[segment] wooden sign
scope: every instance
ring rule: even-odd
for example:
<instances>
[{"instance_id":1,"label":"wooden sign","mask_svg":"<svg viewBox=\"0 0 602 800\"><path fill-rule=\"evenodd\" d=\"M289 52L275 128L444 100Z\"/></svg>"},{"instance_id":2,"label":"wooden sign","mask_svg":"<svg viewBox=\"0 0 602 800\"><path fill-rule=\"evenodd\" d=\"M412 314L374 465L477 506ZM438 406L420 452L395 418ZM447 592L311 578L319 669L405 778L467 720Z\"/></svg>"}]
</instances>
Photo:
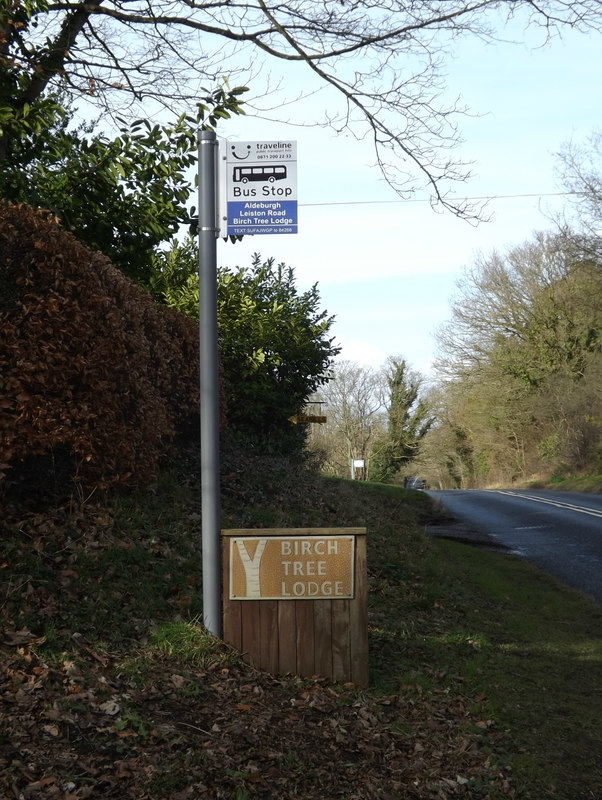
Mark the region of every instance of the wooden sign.
<instances>
[{"instance_id":1,"label":"wooden sign","mask_svg":"<svg viewBox=\"0 0 602 800\"><path fill-rule=\"evenodd\" d=\"M248 663L276 674L296 674L306 678L319 674L335 681L351 681L360 687L368 684L368 625L367 602L366 528L231 529L223 531L224 639L241 652ZM256 572L253 566L250 591L243 560L260 565ZM244 549L242 560L232 568L231 561L240 558L240 546ZM265 599L263 592L275 592L277 599ZM264 570L275 571L264 583ZM336 593L349 590L349 600ZM231 579L235 580L235 589L230 588ZM349 574L349 564L353 565L351 578Z\"/></svg>"},{"instance_id":2,"label":"wooden sign","mask_svg":"<svg viewBox=\"0 0 602 800\"><path fill-rule=\"evenodd\" d=\"M354 595L354 535L262 536L245 536L230 537L230 563L229 596L231 600L250 600L351 599Z\"/></svg>"}]
</instances>

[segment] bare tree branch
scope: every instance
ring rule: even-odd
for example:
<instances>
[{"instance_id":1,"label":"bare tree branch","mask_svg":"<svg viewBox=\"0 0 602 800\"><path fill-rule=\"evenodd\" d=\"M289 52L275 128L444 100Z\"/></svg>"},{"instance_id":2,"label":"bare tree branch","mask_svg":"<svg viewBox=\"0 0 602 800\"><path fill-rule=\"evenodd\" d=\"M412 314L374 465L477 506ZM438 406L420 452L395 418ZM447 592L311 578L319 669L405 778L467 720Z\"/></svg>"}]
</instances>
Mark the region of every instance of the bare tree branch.
<instances>
[{"instance_id":1,"label":"bare tree branch","mask_svg":"<svg viewBox=\"0 0 602 800\"><path fill-rule=\"evenodd\" d=\"M502 36L505 21L523 15L524 25L540 25L547 41L567 26L585 31L599 31L602 20L601 0L548 0L537 3L530 0L284 0L81 0L47 2L32 0L33 17L25 21L22 3L16 2L6 11L0 11L0 68L19 71L24 78L15 104L33 104L45 91L58 90L90 97L105 111L129 109L138 115L152 102L177 113L198 99L199 87L227 76L230 83L240 80L245 83L264 66L293 63L307 70L309 94L317 83L329 88L339 100L324 118L310 121L372 138L379 166L388 183L405 196L426 188L434 205L469 219L480 217L480 211L451 196L452 186L470 178L470 167L450 154L460 141L457 122L467 110L458 103L446 103L442 98L446 89L443 70L444 58L463 36L476 36L488 42Z\"/></svg>"}]
</instances>

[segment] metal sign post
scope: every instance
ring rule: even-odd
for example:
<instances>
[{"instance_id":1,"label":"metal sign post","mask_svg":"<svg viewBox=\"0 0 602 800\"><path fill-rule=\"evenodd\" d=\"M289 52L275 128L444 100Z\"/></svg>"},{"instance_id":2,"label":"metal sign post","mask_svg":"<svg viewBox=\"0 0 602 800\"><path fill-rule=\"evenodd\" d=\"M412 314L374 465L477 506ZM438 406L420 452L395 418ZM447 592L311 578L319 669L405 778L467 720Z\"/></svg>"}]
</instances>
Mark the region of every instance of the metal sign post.
<instances>
[{"instance_id":1,"label":"metal sign post","mask_svg":"<svg viewBox=\"0 0 602 800\"><path fill-rule=\"evenodd\" d=\"M199 130L198 135L198 193L200 386L202 541L203 621L207 631L220 638L222 634L222 588L219 471L219 371L217 321L217 239L220 234L297 233L296 166L296 142L285 141L269 142L219 143L214 131Z\"/></svg>"},{"instance_id":2,"label":"metal sign post","mask_svg":"<svg viewBox=\"0 0 602 800\"><path fill-rule=\"evenodd\" d=\"M216 216L216 176L217 142L215 132L200 130L198 135L199 151L199 186L198 190L199 208L198 228L199 244L199 306L201 471L202 535L203 620L206 628L213 636L222 637L221 552L219 473L219 386L217 320L217 237L219 233Z\"/></svg>"}]
</instances>

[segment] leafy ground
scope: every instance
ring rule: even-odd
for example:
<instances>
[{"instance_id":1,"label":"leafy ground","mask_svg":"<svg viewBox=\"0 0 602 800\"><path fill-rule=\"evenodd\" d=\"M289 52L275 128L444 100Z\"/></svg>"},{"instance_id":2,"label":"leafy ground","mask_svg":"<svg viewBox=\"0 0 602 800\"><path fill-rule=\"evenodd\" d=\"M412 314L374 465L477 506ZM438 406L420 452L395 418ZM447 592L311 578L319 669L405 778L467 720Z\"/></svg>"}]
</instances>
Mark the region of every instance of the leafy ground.
<instances>
[{"instance_id":1,"label":"leafy ground","mask_svg":"<svg viewBox=\"0 0 602 800\"><path fill-rule=\"evenodd\" d=\"M193 464L183 464L148 490L129 497L84 498L48 510L4 507L0 564L0 798L181 800L185 798L372 799L521 798L602 799L600 718L601 614L599 607L512 558L427 538L424 529L435 513L424 493L327 479L282 462L229 455L223 459L223 527L368 526L371 684L368 690L257 672L226 646L205 635L200 625L199 492Z\"/></svg>"}]
</instances>

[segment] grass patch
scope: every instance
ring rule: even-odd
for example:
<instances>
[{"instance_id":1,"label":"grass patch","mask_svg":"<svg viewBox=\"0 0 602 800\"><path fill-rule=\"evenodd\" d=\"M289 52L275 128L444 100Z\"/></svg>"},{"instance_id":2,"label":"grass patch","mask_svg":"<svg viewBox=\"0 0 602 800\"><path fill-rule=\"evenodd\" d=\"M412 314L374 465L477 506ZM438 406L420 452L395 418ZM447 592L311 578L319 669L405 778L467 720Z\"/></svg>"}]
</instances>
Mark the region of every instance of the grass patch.
<instances>
[{"instance_id":1,"label":"grass patch","mask_svg":"<svg viewBox=\"0 0 602 800\"><path fill-rule=\"evenodd\" d=\"M182 621L172 621L165 623L151 635L150 645L162 656L184 664L190 664L199 668L206 669L218 663L225 665L235 657L228 648L209 634L201 625L197 618L188 622Z\"/></svg>"},{"instance_id":2,"label":"grass patch","mask_svg":"<svg viewBox=\"0 0 602 800\"><path fill-rule=\"evenodd\" d=\"M560 491L572 491L592 493L598 493L602 492L602 476L598 474L593 475L579 475L573 476L557 475L550 478L541 478L529 481L525 483L524 488L539 489L548 489Z\"/></svg>"},{"instance_id":3,"label":"grass patch","mask_svg":"<svg viewBox=\"0 0 602 800\"><path fill-rule=\"evenodd\" d=\"M590 475L588 476L564 477L554 483L548 488L554 488L558 490L571 491L594 492L602 492L602 477L599 475Z\"/></svg>"},{"instance_id":4,"label":"grass patch","mask_svg":"<svg viewBox=\"0 0 602 800\"><path fill-rule=\"evenodd\" d=\"M462 685L481 717L479 734L482 746L493 747L506 765L511 765L524 791L543 798L598 798L602 796L602 766L596 753L602 752L602 736L599 722L602 709L602 695L599 677L602 672L602 614L598 605L515 557L496 554L452 542L435 541L427 563L425 594L432 602L430 610L409 596L378 601L388 620L387 657L376 666L376 679L393 688L392 674L400 684L416 685L419 690L433 693L454 691L451 687ZM413 619L411 634L400 620ZM491 739L491 723L496 734ZM509 734L496 739L501 731Z\"/></svg>"}]
</instances>

